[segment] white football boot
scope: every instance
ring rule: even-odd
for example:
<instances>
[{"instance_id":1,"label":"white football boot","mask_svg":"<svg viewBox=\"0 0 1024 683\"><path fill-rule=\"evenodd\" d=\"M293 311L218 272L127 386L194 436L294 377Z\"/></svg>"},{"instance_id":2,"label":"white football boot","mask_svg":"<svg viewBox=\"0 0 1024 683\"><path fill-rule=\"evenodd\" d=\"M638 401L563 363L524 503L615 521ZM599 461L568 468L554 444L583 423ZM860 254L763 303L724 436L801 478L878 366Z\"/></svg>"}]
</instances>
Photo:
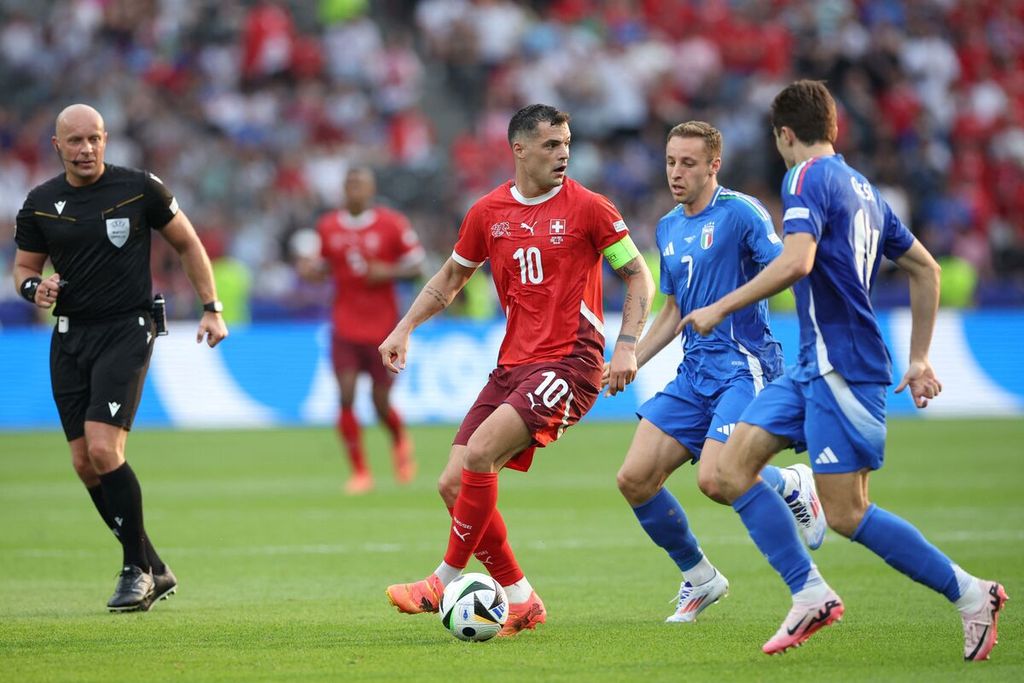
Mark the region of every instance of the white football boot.
<instances>
[{"instance_id":1,"label":"white football boot","mask_svg":"<svg viewBox=\"0 0 1024 683\"><path fill-rule=\"evenodd\" d=\"M805 464L797 464L781 469L785 483L783 497L797 523L802 539L811 550L816 550L822 545L827 527L826 517L817 494L812 469Z\"/></svg>"},{"instance_id":2,"label":"white football boot","mask_svg":"<svg viewBox=\"0 0 1024 683\"><path fill-rule=\"evenodd\" d=\"M728 594L729 582L717 569L714 577L705 583L695 586L688 581L682 581L676 598L677 606L675 613L667 618L665 622L674 623L685 623L694 622L699 614L709 606Z\"/></svg>"}]
</instances>

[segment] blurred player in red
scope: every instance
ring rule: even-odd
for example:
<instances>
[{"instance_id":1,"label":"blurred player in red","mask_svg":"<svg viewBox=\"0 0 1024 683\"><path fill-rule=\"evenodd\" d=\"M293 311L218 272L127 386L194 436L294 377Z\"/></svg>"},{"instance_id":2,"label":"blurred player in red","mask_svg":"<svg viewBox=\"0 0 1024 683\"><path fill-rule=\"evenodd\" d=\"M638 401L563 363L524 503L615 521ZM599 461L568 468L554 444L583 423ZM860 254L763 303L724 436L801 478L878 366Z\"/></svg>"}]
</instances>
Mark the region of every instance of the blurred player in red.
<instances>
[{"instance_id":1,"label":"blurred player in red","mask_svg":"<svg viewBox=\"0 0 1024 683\"><path fill-rule=\"evenodd\" d=\"M507 321L496 367L456 434L448 463L439 480L439 492L452 514L447 551L438 568L424 580L387 587L390 602L404 613L437 612L443 587L459 575L474 555L504 588L509 599L509 615L500 635L510 636L546 621L546 609L520 568L508 543L505 523L497 510L498 472L505 467L526 471L537 448L556 440L592 407L600 391L605 345L602 306L602 255L626 282L621 328L610 363L609 388L620 392L636 376L635 346L649 311L654 288L649 270L630 238L625 222L610 201L566 177L570 143L569 116L550 106L535 104L519 110L510 120L508 137L515 159L515 180L500 185L473 205L464 219L452 256L425 286L403 318L379 348L384 365L394 373L404 368L412 330L448 306L479 266L490 258L494 283Z\"/></svg>"},{"instance_id":2,"label":"blurred player in red","mask_svg":"<svg viewBox=\"0 0 1024 683\"><path fill-rule=\"evenodd\" d=\"M322 215L317 225L320 247L319 258L298 257L299 274L312 279L330 274L335 288L332 315L331 357L339 386L341 406L337 426L351 463L352 474L344 489L349 494L365 493L373 489L373 479L367 464L361 436L361 427L353 410L357 379L360 372L367 372L372 380L372 398L377 415L392 437L395 474L399 483L408 483L415 475L412 445L399 414L390 404L390 393L393 377L380 363L377 348L398 320L397 298L394 283L396 279L416 277L421 274L424 252L407 219L395 210L375 204L376 178L369 167L357 166L349 169L345 179L345 207Z\"/></svg>"}]
</instances>

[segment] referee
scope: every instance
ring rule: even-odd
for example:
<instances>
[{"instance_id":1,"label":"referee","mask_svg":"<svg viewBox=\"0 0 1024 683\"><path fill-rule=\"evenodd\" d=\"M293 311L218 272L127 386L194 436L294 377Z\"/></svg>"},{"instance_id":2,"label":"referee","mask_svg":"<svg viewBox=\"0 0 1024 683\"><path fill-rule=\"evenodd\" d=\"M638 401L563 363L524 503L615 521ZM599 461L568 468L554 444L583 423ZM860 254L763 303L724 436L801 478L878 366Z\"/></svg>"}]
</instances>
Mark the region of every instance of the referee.
<instances>
[{"instance_id":1,"label":"referee","mask_svg":"<svg viewBox=\"0 0 1024 683\"><path fill-rule=\"evenodd\" d=\"M72 463L101 517L122 544L123 562L114 593L106 605L112 612L147 611L154 602L176 591L177 578L156 552L144 528L142 497L139 481L124 456L126 440L140 399L156 333L152 315L150 256L152 228L178 252L187 275L204 306L196 340L214 347L227 336L209 259L188 218L159 178L145 171L104 164L104 153L108 135L100 112L82 103L66 107L57 118L52 142L65 171L31 190L17 216L16 253L13 274L19 294L44 310L53 306L57 324L51 338L50 365L52 392L71 453ZM57 271L45 280L40 276L48 257Z\"/></svg>"}]
</instances>

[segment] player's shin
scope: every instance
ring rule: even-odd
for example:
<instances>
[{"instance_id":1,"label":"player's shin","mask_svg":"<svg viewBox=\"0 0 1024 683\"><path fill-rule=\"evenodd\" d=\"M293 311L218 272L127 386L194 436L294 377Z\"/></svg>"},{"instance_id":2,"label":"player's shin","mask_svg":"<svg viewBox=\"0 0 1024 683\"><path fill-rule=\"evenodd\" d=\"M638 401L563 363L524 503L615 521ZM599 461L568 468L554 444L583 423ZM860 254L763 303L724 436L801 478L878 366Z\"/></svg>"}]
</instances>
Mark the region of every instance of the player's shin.
<instances>
[{"instance_id":1,"label":"player's shin","mask_svg":"<svg viewBox=\"0 0 1024 683\"><path fill-rule=\"evenodd\" d=\"M820 579L808 553L800 539L796 525L784 501L765 482L760 481L733 502L733 507L739 515L754 542L775 569L786 582L794 596Z\"/></svg>"},{"instance_id":2,"label":"player's shin","mask_svg":"<svg viewBox=\"0 0 1024 683\"><path fill-rule=\"evenodd\" d=\"M512 551L507 539L507 528L500 512L496 509L476 548L474 555L496 581L503 587L509 587L522 579L524 575ZM518 602L510 596L510 600Z\"/></svg>"},{"instance_id":3,"label":"player's shin","mask_svg":"<svg viewBox=\"0 0 1024 683\"><path fill-rule=\"evenodd\" d=\"M910 578L946 596L952 603L960 597L961 590L953 562L933 545L909 522L872 504L868 509L851 539L867 547L893 567Z\"/></svg>"},{"instance_id":4,"label":"player's shin","mask_svg":"<svg viewBox=\"0 0 1024 683\"><path fill-rule=\"evenodd\" d=\"M498 487L498 474L494 472L474 472L463 468L460 490L454 506L450 528L448 548L444 560L449 565L459 568L464 568L481 540L496 510Z\"/></svg>"}]
</instances>

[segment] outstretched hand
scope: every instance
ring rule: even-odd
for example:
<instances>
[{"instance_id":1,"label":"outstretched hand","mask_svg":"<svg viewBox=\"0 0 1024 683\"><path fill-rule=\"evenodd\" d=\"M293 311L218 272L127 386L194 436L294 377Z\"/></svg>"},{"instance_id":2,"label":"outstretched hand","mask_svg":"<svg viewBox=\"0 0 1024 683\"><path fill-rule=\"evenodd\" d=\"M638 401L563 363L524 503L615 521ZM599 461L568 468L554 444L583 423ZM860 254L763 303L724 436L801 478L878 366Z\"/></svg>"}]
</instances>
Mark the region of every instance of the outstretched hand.
<instances>
[{"instance_id":1,"label":"outstretched hand","mask_svg":"<svg viewBox=\"0 0 1024 683\"><path fill-rule=\"evenodd\" d=\"M716 305L712 305L692 310L684 317L680 321L675 328L675 334L680 335L687 326L692 327L696 332L702 336L708 336L717 325L722 322L725 316L718 312Z\"/></svg>"},{"instance_id":2,"label":"outstretched hand","mask_svg":"<svg viewBox=\"0 0 1024 683\"><path fill-rule=\"evenodd\" d=\"M938 396L942 389L941 383L936 376L933 369L928 361L913 361L909 366L900 383L895 390L895 393L900 393L909 386L912 398L917 408L925 408L930 400Z\"/></svg>"}]
</instances>

